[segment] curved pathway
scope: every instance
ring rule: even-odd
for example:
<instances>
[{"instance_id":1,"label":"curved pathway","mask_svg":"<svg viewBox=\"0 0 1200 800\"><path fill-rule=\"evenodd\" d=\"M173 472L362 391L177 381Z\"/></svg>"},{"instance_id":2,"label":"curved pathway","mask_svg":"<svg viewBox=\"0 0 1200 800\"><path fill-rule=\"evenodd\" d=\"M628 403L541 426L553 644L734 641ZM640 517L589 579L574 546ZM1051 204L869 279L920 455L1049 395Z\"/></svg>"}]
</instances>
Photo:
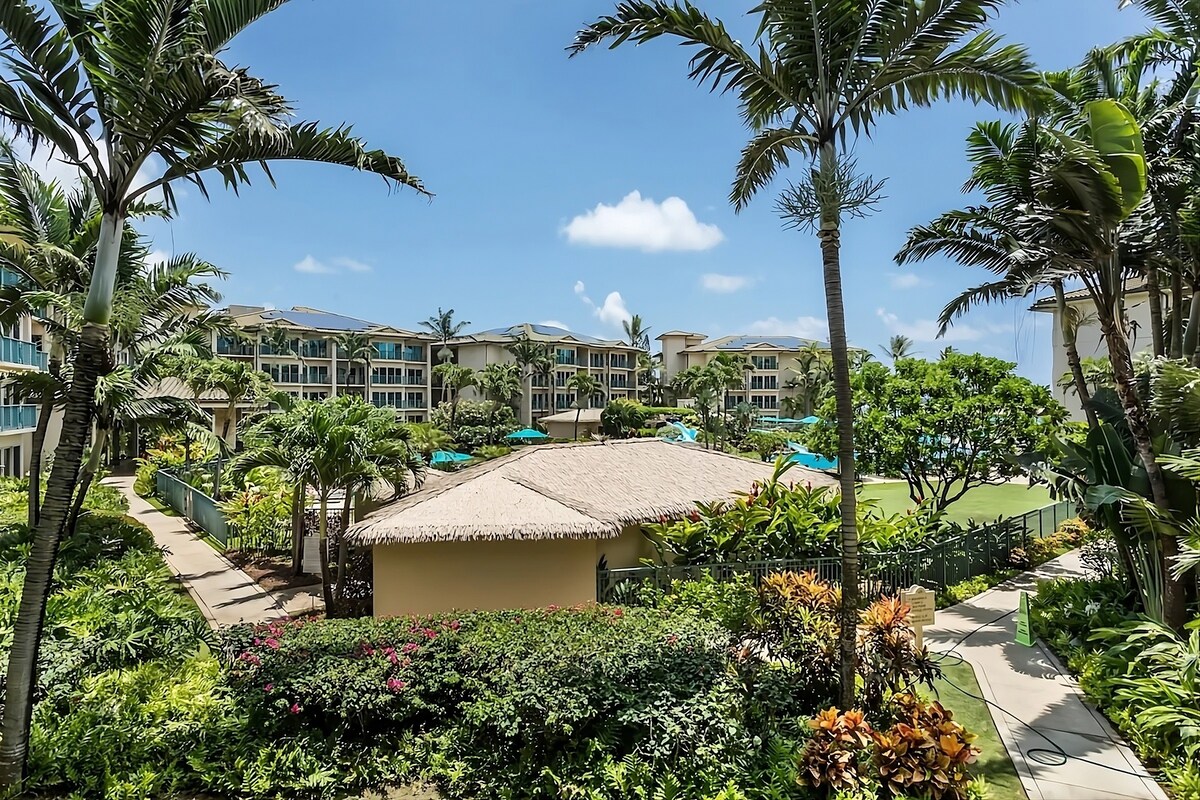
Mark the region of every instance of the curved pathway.
<instances>
[{"instance_id":1,"label":"curved pathway","mask_svg":"<svg viewBox=\"0 0 1200 800\"><path fill-rule=\"evenodd\" d=\"M1076 550L957 605L937 612L936 626L924 631L931 652L954 651L972 665L1000 735L1031 800L1166 800L1165 794L1107 720L1085 700L1073 677L1041 642L1030 648L1015 643L1015 614L1021 590L1034 594L1039 580L1061 577L1075 578L1086 576Z\"/></svg>"},{"instance_id":2,"label":"curved pathway","mask_svg":"<svg viewBox=\"0 0 1200 800\"><path fill-rule=\"evenodd\" d=\"M213 628L245 622L266 622L285 617L286 611L270 594L189 529L185 517L163 514L134 492L132 476L113 476L102 481L117 488L127 497L130 507L130 515L147 526L152 533L157 544L164 549L164 558Z\"/></svg>"}]
</instances>

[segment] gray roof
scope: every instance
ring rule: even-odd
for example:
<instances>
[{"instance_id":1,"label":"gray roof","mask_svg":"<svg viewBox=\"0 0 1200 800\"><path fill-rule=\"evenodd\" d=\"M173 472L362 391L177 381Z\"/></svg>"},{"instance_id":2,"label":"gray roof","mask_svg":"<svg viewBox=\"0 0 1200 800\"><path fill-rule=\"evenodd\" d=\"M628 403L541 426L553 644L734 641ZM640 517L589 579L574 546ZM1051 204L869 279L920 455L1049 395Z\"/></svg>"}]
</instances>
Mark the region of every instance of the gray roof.
<instances>
[{"instance_id":1,"label":"gray roof","mask_svg":"<svg viewBox=\"0 0 1200 800\"><path fill-rule=\"evenodd\" d=\"M742 351L760 348L766 350L796 351L812 345L827 349L829 344L816 340L794 336L777 335L773 336L732 335L711 340L684 348L684 352Z\"/></svg>"},{"instance_id":2,"label":"gray roof","mask_svg":"<svg viewBox=\"0 0 1200 800\"><path fill-rule=\"evenodd\" d=\"M571 331L560 327L530 323L519 323L511 326L495 328L476 332L459 337L456 341L471 340L483 341L492 340L514 340L527 337L536 341L551 342L574 342L585 345L595 345L607 347L624 347L630 349L636 349L621 340L607 340Z\"/></svg>"}]
</instances>

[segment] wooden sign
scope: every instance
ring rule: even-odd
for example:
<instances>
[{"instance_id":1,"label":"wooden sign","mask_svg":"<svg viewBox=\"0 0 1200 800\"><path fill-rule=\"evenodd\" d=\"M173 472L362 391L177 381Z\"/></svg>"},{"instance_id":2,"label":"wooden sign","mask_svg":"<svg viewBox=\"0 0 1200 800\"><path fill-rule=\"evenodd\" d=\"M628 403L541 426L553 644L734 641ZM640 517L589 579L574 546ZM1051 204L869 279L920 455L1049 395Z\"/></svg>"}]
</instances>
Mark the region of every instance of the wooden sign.
<instances>
[{"instance_id":1,"label":"wooden sign","mask_svg":"<svg viewBox=\"0 0 1200 800\"><path fill-rule=\"evenodd\" d=\"M1016 634L1015 639L1017 643L1029 647L1034 646L1034 641L1031 629L1030 619L1029 598L1027 592L1021 591L1019 606L1016 616Z\"/></svg>"},{"instance_id":2,"label":"wooden sign","mask_svg":"<svg viewBox=\"0 0 1200 800\"><path fill-rule=\"evenodd\" d=\"M910 621L913 626L915 635L915 642L918 649L923 648L923 627L935 625L935 593L923 587L914 585L910 589L901 592L901 599L910 609Z\"/></svg>"}]
</instances>

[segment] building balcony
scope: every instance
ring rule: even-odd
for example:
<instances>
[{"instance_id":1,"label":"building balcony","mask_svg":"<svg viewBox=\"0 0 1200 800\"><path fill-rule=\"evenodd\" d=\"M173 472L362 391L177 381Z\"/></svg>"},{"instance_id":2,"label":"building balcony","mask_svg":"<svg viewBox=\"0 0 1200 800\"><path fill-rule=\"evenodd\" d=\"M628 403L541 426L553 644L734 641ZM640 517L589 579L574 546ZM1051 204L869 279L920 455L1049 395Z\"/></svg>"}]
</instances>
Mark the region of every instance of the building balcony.
<instances>
[{"instance_id":1,"label":"building balcony","mask_svg":"<svg viewBox=\"0 0 1200 800\"><path fill-rule=\"evenodd\" d=\"M426 384L424 377L383 378L372 377L371 382L371 386L419 386L424 387Z\"/></svg>"},{"instance_id":2,"label":"building balcony","mask_svg":"<svg viewBox=\"0 0 1200 800\"><path fill-rule=\"evenodd\" d=\"M44 371L47 367L47 354L40 351L38 347L32 343L23 341L9 337L4 336L0 338L0 362L28 367Z\"/></svg>"},{"instance_id":3,"label":"building balcony","mask_svg":"<svg viewBox=\"0 0 1200 800\"><path fill-rule=\"evenodd\" d=\"M36 405L27 404L23 405L0 405L0 432L11 432L35 429L37 423L38 409Z\"/></svg>"},{"instance_id":4,"label":"building balcony","mask_svg":"<svg viewBox=\"0 0 1200 800\"><path fill-rule=\"evenodd\" d=\"M216 351L218 355L231 356L245 356L252 357L255 353L255 348L253 344L245 343L222 338L218 338L217 342Z\"/></svg>"}]
</instances>

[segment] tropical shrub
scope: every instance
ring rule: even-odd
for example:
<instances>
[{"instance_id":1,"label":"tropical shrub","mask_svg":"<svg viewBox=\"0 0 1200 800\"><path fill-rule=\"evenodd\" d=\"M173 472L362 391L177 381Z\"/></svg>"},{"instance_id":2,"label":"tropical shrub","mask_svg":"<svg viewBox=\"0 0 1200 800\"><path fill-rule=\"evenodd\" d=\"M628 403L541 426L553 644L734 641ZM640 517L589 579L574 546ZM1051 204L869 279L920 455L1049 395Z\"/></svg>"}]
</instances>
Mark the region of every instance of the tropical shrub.
<instances>
[{"instance_id":1,"label":"tropical shrub","mask_svg":"<svg viewBox=\"0 0 1200 800\"><path fill-rule=\"evenodd\" d=\"M779 460L772 478L755 484L731 502L698 503L689 517L675 521L664 520L643 526L643 530L659 553L660 562L685 565L772 560L798 560L837 555L840 545L840 495L832 487L800 485L785 480L793 463ZM922 504L909 513L884 515L874 501L860 500L857 506L861 547L866 552L907 551L926 543L951 529L932 505Z\"/></svg>"},{"instance_id":2,"label":"tropical shrub","mask_svg":"<svg viewBox=\"0 0 1200 800\"><path fill-rule=\"evenodd\" d=\"M520 428L514 410L505 403L495 407L489 401L459 400L455 412L451 403L441 403L431 412L430 422L436 427L451 433L458 450L469 452L493 440L502 440L504 436ZM454 416L454 425L450 424L452 412ZM494 425L494 437L493 432L489 425Z\"/></svg>"},{"instance_id":3,"label":"tropical shrub","mask_svg":"<svg viewBox=\"0 0 1200 800\"><path fill-rule=\"evenodd\" d=\"M185 445L165 436L155 447L147 449L144 457L137 459L137 466L133 488L138 495L145 497L155 493L157 472L161 469L173 469L178 468L189 462L203 462L212 457L206 446L196 441L189 445L190 455L185 451Z\"/></svg>"},{"instance_id":4,"label":"tropical shrub","mask_svg":"<svg viewBox=\"0 0 1200 800\"><path fill-rule=\"evenodd\" d=\"M649 415L645 407L634 401L619 398L610 401L602 411L600 419L602 432L606 435L619 438L625 438L631 435L633 431L642 427Z\"/></svg>"},{"instance_id":5,"label":"tropical shrub","mask_svg":"<svg viewBox=\"0 0 1200 800\"><path fill-rule=\"evenodd\" d=\"M931 688L935 679L941 674L935 662L930 659L927 649L917 647L914 630L909 620L910 608L898 598L882 598L861 612L857 648L862 687L860 691L860 704L872 715L882 713L889 698L902 697L915 685L921 683Z\"/></svg>"},{"instance_id":6,"label":"tropical shrub","mask_svg":"<svg viewBox=\"0 0 1200 800\"><path fill-rule=\"evenodd\" d=\"M800 776L806 785L835 792L851 793L861 791L872 785L869 762L874 732L861 711L853 710L841 712L836 708L830 708L817 714L809 723L814 732L798 758Z\"/></svg>"},{"instance_id":7,"label":"tropical shrub","mask_svg":"<svg viewBox=\"0 0 1200 800\"><path fill-rule=\"evenodd\" d=\"M912 694L900 694L892 700L900 718L889 730L873 733L875 763L886 794L895 797L927 797L931 800L967 800L971 778L968 768L976 760L980 750L971 743L978 737L953 720L953 714L936 701L926 702Z\"/></svg>"},{"instance_id":8,"label":"tropical shrub","mask_svg":"<svg viewBox=\"0 0 1200 800\"><path fill-rule=\"evenodd\" d=\"M242 548L272 545L285 550L290 544L293 495L292 486L287 483L279 471L272 468L260 467L249 470L242 481L243 487L227 493L221 508Z\"/></svg>"}]
</instances>

